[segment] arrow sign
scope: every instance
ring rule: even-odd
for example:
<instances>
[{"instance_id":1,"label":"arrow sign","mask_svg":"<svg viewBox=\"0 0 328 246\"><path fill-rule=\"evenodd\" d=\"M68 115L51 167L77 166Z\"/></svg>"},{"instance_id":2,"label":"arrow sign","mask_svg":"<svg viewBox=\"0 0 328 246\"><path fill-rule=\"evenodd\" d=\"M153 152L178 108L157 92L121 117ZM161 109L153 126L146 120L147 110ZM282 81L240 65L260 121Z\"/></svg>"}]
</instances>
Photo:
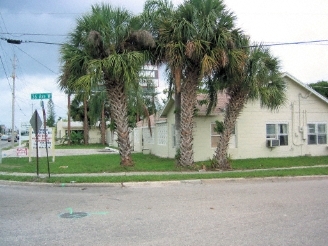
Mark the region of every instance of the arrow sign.
<instances>
[{"instance_id":1,"label":"arrow sign","mask_svg":"<svg viewBox=\"0 0 328 246\"><path fill-rule=\"evenodd\" d=\"M30 120L30 123L35 133L36 139L36 146L37 164L37 177L39 177L39 163L38 146L38 133L41 127L42 122L40 116L39 117L38 113L36 109ZM32 144L31 142L30 144Z\"/></svg>"},{"instance_id":2,"label":"arrow sign","mask_svg":"<svg viewBox=\"0 0 328 246\"><path fill-rule=\"evenodd\" d=\"M36 135L37 135L41 127L42 123L41 119L37 111L36 109L30 120L30 123Z\"/></svg>"}]
</instances>

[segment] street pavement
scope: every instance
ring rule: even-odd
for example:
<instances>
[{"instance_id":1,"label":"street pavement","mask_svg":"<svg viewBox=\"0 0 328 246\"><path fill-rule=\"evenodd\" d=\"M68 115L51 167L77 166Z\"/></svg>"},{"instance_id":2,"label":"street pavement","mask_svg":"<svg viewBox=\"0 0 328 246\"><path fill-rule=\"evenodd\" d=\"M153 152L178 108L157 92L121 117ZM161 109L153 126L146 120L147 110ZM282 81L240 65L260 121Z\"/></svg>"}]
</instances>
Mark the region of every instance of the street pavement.
<instances>
[{"instance_id":1,"label":"street pavement","mask_svg":"<svg viewBox=\"0 0 328 246\"><path fill-rule=\"evenodd\" d=\"M328 177L322 178L282 178L209 181L205 183L166 183L160 186L119 186L91 187L87 186L75 187L43 185L27 186L0 184L0 245L10 246L59 245L129 246L134 245L210 246L241 245L293 245L326 246L328 241Z\"/></svg>"}]
</instances>

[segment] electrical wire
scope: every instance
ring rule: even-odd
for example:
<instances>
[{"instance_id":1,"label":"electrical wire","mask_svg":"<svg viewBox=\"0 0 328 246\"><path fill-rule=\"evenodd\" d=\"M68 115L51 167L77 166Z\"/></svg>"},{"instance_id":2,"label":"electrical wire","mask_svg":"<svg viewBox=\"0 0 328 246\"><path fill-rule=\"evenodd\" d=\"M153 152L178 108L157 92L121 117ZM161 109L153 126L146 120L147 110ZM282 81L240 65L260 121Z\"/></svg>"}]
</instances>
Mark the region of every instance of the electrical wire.
<instances>
[{"instance_id":1,"label":"electrical wire","mask_svg":"<svg viewBox=\"0 0 328 246\"><path fill-rule=\"evenodd\" d=\"M328 40L312 40L310 41L305 41L289 42L274 43L270 44L260 44L260 46L267 47L276 46L289 45L293 45L308 44L319 43L328 42ZM249 46L245 46L244 48L251 48L258 47L258 45L253 45ZM328 43L327 44L328 46Z\"/></svg>"},{"instance_id":2,"label":"electrical wire","mask_svg":"<svg viewBox=\"0 0 328 246\"><path fill-rule=\"evenodd\" d=\"M24 53L31 58L44 67L50 71L55 74L57 74L57 73L48 67L37 60L30 55L28 54L17 46L16 46L20 51Z\"/></svg>"},{"instance_id":3,"label":"electrical wire","mask_svg":"<svg viewBox=\"0 0 328 246\"><path fill-rule=\"evenodd\" d=\"M66 37L69 35L61 34L54 34L38 33L16 33L4 32L0 32L0 34L4 34L14 36L59 36Z\"/></svg>"}]
</instances>

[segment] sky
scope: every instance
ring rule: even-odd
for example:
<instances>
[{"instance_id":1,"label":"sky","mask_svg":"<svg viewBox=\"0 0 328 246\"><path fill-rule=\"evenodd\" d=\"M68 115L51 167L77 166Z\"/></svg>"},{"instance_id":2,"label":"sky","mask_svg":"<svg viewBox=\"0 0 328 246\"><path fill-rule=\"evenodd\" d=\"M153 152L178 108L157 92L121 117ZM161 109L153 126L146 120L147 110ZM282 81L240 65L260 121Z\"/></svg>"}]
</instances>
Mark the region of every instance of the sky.
<instances>
[{"instance_id":1,"label":"sky","mask_svg":"<svg viewBox=\"0 0 328 246\"><path fill-rule=\"evenodd\" d=\"M0 5L0 118L0 125L4 125L10 129L12 125L12 109L13 73L15 74L15 97L14 124L17 128L29 122L35 109L42 116L40 100L31 100L31 93L52 93L52 99L55 105L56 118L67 119L67 96L59 90L57 83L60 69L59 43L67 41L67 36L74 28L78 17L90 11L92 4L101 3L107 3L117 7L122 7L137 15L142 11L145 0L105 0L101 1L93 0L42 0L1 0ZM224 2L227 8L234 13L237 18L237 26L243 30L254 42L265 44L285 44L281 45L270 46L271 53L281 61L281 72L287 72L305 84L313 83L323 80L328 81L328 0L305 0L301 1L291 0L225 0ZM165 76L160 73L158 92L166 88ZM22 40L22 44L9 44L4 39ZM175 5L181 4L184 0L172 0ZM287 43L306 42L310 41L321 41L311 43L291 44ZM54 44L44 44L39 42L45 42ZM43 100L46 105L47 100Z\"/></svg>"}]
</instances>

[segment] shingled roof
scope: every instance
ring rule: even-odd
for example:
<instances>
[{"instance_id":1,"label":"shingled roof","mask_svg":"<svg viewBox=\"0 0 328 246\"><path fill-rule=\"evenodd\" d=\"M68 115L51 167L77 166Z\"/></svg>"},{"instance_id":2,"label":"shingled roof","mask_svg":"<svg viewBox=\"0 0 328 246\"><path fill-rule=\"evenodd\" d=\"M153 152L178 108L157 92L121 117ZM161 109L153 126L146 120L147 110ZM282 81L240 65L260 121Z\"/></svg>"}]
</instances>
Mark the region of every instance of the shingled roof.
<instances>
[{"instance_id":1,"label":"shingled roof","mask_svg":"<svg viewBox=\"0 0 328 246\"><path fill-rule=\"evenodd\" d=\"M226 106L229 101L229 96L225 93L218 93L217 96L217 103L215 108L211 111L209 115L218 115L218 114L223 112ZM199 116L205 116L207 112L208 104L208 95L206 94L198 94L197 97L197 103L196 107L197 109L197 113L195 113Z\"/></svg>"}]
</instances>

